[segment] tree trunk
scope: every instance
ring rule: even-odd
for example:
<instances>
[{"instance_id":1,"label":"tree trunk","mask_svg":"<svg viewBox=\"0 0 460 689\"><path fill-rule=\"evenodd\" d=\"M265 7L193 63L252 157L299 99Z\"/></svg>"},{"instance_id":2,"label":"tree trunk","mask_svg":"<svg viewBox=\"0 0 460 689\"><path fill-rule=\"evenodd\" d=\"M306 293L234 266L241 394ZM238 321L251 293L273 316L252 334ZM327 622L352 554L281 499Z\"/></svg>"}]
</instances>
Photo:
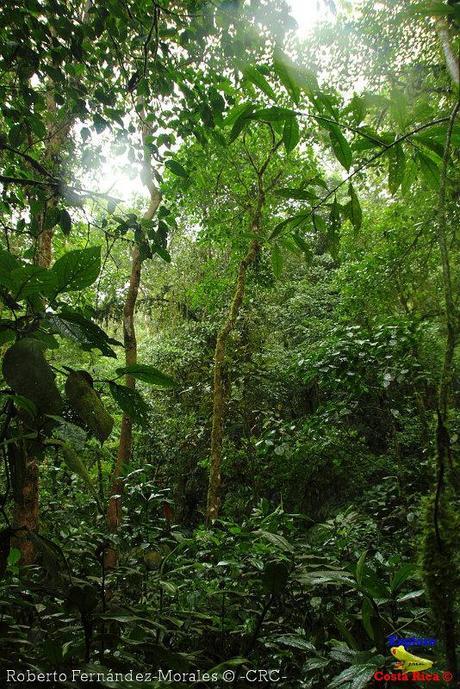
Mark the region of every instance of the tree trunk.
<instances>
[{"instance_id":1,"label":"tree trunk","mask_svg":"<svg viewBox=\"0 0 460 689\"><path fill-rule=\"evenodd\" d=\"M451 581L442 565L444 560L453 565L456 555L452 550L457 540L455 536L451 537L448 530L451 525L443 523L447 519L442 515L448 505L445 484L448 470L452 469L451 444L449 428L449 404L454 373L454 358L458 334L458 314L454 296L450 258L448 231L447 200L447 176L450 159L451 142L453 129L460 110L460 97L452 112L445 145L439 197L438 214L436 229L441 262L443 280L446 333L443 367L439 384L436 437L437 461L437 484L434 498L433 525L438 556L439 568L436 587L437 599L443 588L443 609L438 613L442 617L439 621L442 626L448 669L456 678L458 669L456 653L457 638L455 616L455 597L452 593ZM431 566L436 567L436 561Z\"/></svg>"},{"instance_id":2,"label":"tree trunk","mask_svg":"<svg viewBox=\"0 0 460 689\"><path fill-rule=\"evenodd\" d=\"M456 87L460 85L460 64L458 58L453 49L449 32L448 26L445 20L439 17L436 21L436 29L444 54L448 71Z\"/></svg>"},{"instance_id":3,"label":"tree trunk","mask_svg":"<svg viewBox=\"0 0 460 689\"><path fill-rule=\"evenodd\" d=\"M257 239L252 240L247 253L240 263L234 294L227 318L217 337L214 358L213 409L211 439L211 446L210 469L207 499L207 511L206 515L207 523L212 523L218 516L220 503L221 471L222 450L226 399L226 386L224 380L224 373L226 349L228 338L234 328L244 299L247 270L249 266L253 264L260 250L260 245Z\"/></svg>"},{"instance_id":4,"label":"tree trunk","mask_svg":"<svg viewBox=\"0 0 460 689\"><path fill-rule=\"evenodd\" d=\"M112 478L112 482L107 513L107 524L109 532L113 534L117 532L121 521L121 499L123 488L122 474L125 466L129 461L132 449L132 420L127 414L123 414L121 426L119 446ZM130 280L123 311L123 330L125 353L125 360L127 366L137 363L137 342L136 338L134 313L140 285L142 264L142 260L139 246L135 243L132 253L131 271ZM161 201L161 193L154 183L147 146L144 146L144 161L142 173L142 180L149 190L150 196L149 206L143 217L148 220L153 219ZM112 569L117 566L118 554L115 548L111 547L106 550L105 557L105 569ZM127 374L125 381L126 386L135 389L135 379ZM149 131L143 131L143 141Z\"/></svg>"},{"instance_id":5,"label":"tree trunk","mask_svg":"<svg viewBox=\"0 0 460 689\"><path fill-rule=\"evenodd\" d=\"M19 488L18 493L19 499L16 498L13 513L13 528L23 528L36 533L39 527L39 464L36 457L32 456L25 459L25 470L22 484ZM47 94L47 101L48 111L52 116L48 128L48 139L44 155L45 165L49 171L59 174L60 155L69 135L74 119L70 116L64 124L57 123L57 108L54 96L54 91L52 87ZM53 229L46 229L46 217L48 211L56 206L57 198L53 197L47 201L44 209L37 217L38 234L36 242L34 261L35 265L46 269L50 268L52 261L52 249ZM21 552L21 564L29 565L34 562L36 555L35 548L32 542L27 538L26 534L21 534L16 543Z\"/></svg>"}]
</instances>

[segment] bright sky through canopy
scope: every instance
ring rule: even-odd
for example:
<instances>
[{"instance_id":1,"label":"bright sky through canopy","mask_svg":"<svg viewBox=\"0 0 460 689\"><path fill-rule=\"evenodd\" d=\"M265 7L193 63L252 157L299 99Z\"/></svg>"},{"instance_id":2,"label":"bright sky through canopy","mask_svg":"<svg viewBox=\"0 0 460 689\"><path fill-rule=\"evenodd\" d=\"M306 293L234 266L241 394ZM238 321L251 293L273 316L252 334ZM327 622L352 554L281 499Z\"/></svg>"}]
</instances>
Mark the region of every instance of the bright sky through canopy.
<instances>
[{"instance_id":1,"label":"bright sky through canopy","mask_svg":"<svg viewBox=\"0 0 460 689\"><path fill-rule=\"evenodd\" d=\"M137 194L146 193L136 173L132 177L128 175L127 169L131 167L123 157L116 156L109 159L103 166L100 172L99 179L103 182L101 190L107 192L109 191L125 201L129 201ZM326 20L331 18L331 14L321 0L286 0L291 9L291 13L298 25L298 35L301 37L305 36L314 28L315 24L322 20Z\"/></svg>"},{"instance_id":2,"label":"bright sky through canopy","mask_svg":"<svg viewBox=\"0 0 460 689\"><path fill-rule=\"evenodd\" d=\"M307 34L316 22L327 17L329 13L325 7L320 5L317 0L288 0L292 15L297 22L299 27L298 32L301 35Z\"/></svg>"}]
</instances>

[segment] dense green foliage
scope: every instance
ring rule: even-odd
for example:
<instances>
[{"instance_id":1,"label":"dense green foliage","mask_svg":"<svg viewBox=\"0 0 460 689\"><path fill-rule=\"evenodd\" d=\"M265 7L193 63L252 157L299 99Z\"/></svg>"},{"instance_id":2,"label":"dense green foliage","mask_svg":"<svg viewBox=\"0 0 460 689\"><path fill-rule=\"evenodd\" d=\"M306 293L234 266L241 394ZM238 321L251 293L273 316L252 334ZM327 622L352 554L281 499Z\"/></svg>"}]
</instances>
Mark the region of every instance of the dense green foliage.
<instances>
[{"instance_id":1,"label":"dense green foliage","mask_svg":"<svg viewBox=\"0 0 460 689\"><path fill-rule=\"evenodd\" d=\"M459 336L459 47L460 3L452 0L321 3L326 21L302 40L284 0L107 0L9 0L0 10L0 187L0 344L2 360L0 542L0 669L3 687L27 686L6 671L63 672L49 686L166 687L158 672L173 671L173 685L353 689L394 684L373 679L375 671L394 668L387 636L436 637L436 646L419 652L433 661L433 671L456 673L460 581L458 448L460 435ZM74 668L102 674L95 682L70 681ZM148 681L135 680L135 673L153 673ZM271 668L271 680L255 674ZM197 672L217 675L200 681Z\"/></svg>"}]
</instances>

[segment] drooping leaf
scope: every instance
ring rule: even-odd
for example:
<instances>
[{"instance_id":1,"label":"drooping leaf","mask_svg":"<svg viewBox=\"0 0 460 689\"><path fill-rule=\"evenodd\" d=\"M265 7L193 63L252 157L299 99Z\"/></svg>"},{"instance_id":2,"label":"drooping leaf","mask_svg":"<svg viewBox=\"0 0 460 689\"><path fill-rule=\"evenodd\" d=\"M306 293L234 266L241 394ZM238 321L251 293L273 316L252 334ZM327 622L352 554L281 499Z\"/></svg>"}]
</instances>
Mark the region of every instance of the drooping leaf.
<instances>
[{"instance_id":1,"label":"drooping leaf","mask_svg":"<svg viewBox=\"0 0 460 689\"><path fill-rule=\"evenodd\" d=\"M48 314L46 321L55 333L68 338L81 344L83 349L88 349L96 348L100 350L104 356L116 358L116 353L110 346L111 344L122 346L122 344L111 338L95 323L76 311L64 310L57 314Z\"/></svg>"},{"instance_id":2,"label":"drooping leaf","mask_svg":"<svg viewBox=\"0 0 460 689\"><path fill-rule=\"evenodd\" d=\"M266 79L260 71L256 67L250 66L245 69L243 73L245 78L260 89L264 93L270 98L276 102L276 95L272 88Z\"/></svg>"},{"instance_id":3,"label":"drooping leaf","mask_svg":"<svg viewBox=\"0 0 460 689\"><path fill-rule=\"evenodd\" d=\"M173 159L168 159L165 163L165 167L169 169L174 175L184 178L188 178L189 175L185 168L177 161Z\"/></svg>"},{"instance_id":4,"label":"drooping leaf","mask_svg":"<svg viewBox=\"0 0 460 689\"><path fill-rule=\"evenodd\" d=\"M338 126L332 124L329 128L329 135L334 153L337 159L348 172L352 162L352 152L349 144Z\"/></svg>"},{"instance_id":5,"label":"drooping leaf","mask_svg":"<svg viewBox=\"0 0 460 689\"><path fill-rule=\"evenodd\" d=\"M435 190L438 190L440 182L440 171L439 167L435 161L431 157L419 151L417 153L417 159L419 163L422 174L425 180L429 187Z\"/></svg>"},{"instance_id":6,"label":"drooping leaf","mask_svg":"<svg viewBox=\"0 0 460 689\"><path fill-rule=\"evenodd\" d=\"M393 576L390 583L390 588L393 593L397 591L402 585L406 581L414 575L416 571L416 567L411 563L406 563L400 567L400 568Z\"/></svg>"},{"instance_id":7,"label":"drooping leaf","mask_svg":"<svg viewBox=\"0 0 460 689\"><path fill-rule=\"evenodd\" d=\"M133 421L142 425L146 423L148 416L149 409L146 403L138 391L123 385L120 385L112 381L109 384L109 385L112 396L124 413L125 412Z\"/></svg>"},{"instance_id":8,"label":"drooping leaf","mask_svg":"<svg viewBox=\"0 0 460 689\"><path fill-rule=\"evenodd\" d=\"M361 586L363 578L365 569L365 563L367 554L367 550L364 550L359 559L356 566L356 573L355 573L357 584Z\"/></svg>"},{"instance_id":9,"label":"drooping leaf","mask_svg":"<svg viewBox=\"0 0 460 689\"><path fill-rule=\"evenodd\" d=\"M271 240L279 236L287 226L291 226L293 230L294 229L305 223L309 221L311 222L311 211L304 211L282 221L276 225L269 238Z\"/></svg>"},{"instance_id":10,"label":"drooping leaf","mask_svg":"<svg viewBox=\"0 0 460 689\"><path fill-rule=\"evenodd\" d=\"M101 246L96 246L85 249L69 251L55 262L50 272L55 280L55 294L63 292L74 291L83 289L92 285L99 275L101 264Z\"/></svg>"},{"instance_id":11,"label":"drooping leaf","mask_svg":"<svg viewBox=\"0 0 460 689\"><path fill-rule=\"evenodd\" d=\"M267 540L274 545L279 549L286 552L293 552L293 547L284 537L279 534L270 532L260 529L254 533L258 536Z\"/></svg>"},{"instance_id":12,"label":"drooping leaf","mask_svg":"<svg viewBox=\"0 0 460 689\"><path fill-rule=\"evenodd\" d=\"M246 104L237 111L236 118L234 119L232 129L229 138L229 143L231 143L236 140L236 139L243 130L250 120L250 116L253 112L254 108L252 104ZM226 123L233 121L228 117Z\"/></svg>"},{"instance_id":13,"label":"drooping leaf","mask_svg":"<svg viewBox=\"0 0 460 689\"><path fill-rule=\"evenodd\" d=\"M116 369L116 373L121 376L127 374L132 376L137 379L150 384L165 387L174 387L178 385L175 380L152 366L143 364L135 364L125 367Z\"/></svg>"},{"instance_id":14,"label":"drooping leaf","mask_svg":"<svg viewBox=\"0 0 460 689\"><path fill-rule=\"evenodd\" d=\"M405 163L406 161L404 152L402 146L399 144L388 152L389 158L389 181L388 181L390 193L394 195L403 182L405 170Z\"/></svg>"},{"instance_id":15,"label":"drooping leaf","mask_svg":"<svg viewBox=\"0 0 460 689\"><path fill-rule=\"evenodd\" d=\"M300 99L300 89L298 84L298 80L295 67L287 56L279 50L276 50L274 56L274 62L273 62L275 71L286 90L296 104L298 104Z\"/></svg>"},{"instance_id":16,"label":"drooping leaf","mask_svg":"<svg viewBox=\"0 0 460 689\"><path fill-rule=\"evenodd\" d=\"M6 250L0 249L0 284L7 287L11 287L11 273L15 270L19 269L21 265L20 261L16 257Z\"/></svg>"},{"instance_id":17,"label":"drooping leaf","mask_svg":"<svg viewBox=\"0 0 460 689\"><path fill-rule=\"evenodd\" d=\"M283 142L286 150L289 154L296 147L299 142L300 138L300 132L297 117L293 116L286 119L284 126L283 133Z\"/></svg>"},{"instance_id":18,"label":"drooping leaf","mask_svg":"<svg viewBox=\"0 0 460 689\"><path fill-rule=\"evenodd\" d=\"M61 209L59 216L59 224L62 230L64 235L67 236L71 233L72 221L70 215L66 209Z\"/></svg>"},{"instance_id":19,"label":"drooping leaf","mask_svg":"<svg viewBox=\"0 0 460 689\"><path fill-rule=\"evenodd\" d=\"M362 211L360 203L357 195L352 184L350 182L348 191L349 191L350 200L348 204L346 204L345 209L346 213L355 230L360 231L362 224Z\"/></svg>"},{"instance_id":20,"label":"drooping leaf","mask_svg":"<svg viewBox=\"0 0 460 689\"><path fill-rule=\"evenodd\" d=\"M282 121L295 117L293 111L287 108L277 106L273 106L269 108L265 108L258 110L251 115L250 119L261 121L273 122Z\"/></svg>"},{"instance_id":21,"label":"drooping leaf","mask_svg":"<svg viewBox=\"0 0 460 689\"><path fill-rule=\"evenodd\" d=\"M171 256L169 252L163 247L155 243L153 247L155 251L155 253L161 257L165 262L170 263L171 263Z\"/></svg>"},{"instance_id":22,"label":"drooping leaf","mask_svg":"<svg viewBox=\"0 0 460 689\"><path fill-rule=\"evenodd\" d=\"M88 471L81 458L71 447L65 444L62 444L62 455L65 463L69 470L81 478L98 502L99 498L97 491Z\"/></svg>"},{"instance_id":23,"label":"drooping leaf","mask_svg":"<svg viewBox=\"0 0 460 689\"><path fill-rule=\"evenodd\" d=\"M312 260L313 256L312 249L301 235L297 232L293 233L293 238L298 247L301 249L305 256L305 258L308 263Z\"/></svg>"}]
</instances>

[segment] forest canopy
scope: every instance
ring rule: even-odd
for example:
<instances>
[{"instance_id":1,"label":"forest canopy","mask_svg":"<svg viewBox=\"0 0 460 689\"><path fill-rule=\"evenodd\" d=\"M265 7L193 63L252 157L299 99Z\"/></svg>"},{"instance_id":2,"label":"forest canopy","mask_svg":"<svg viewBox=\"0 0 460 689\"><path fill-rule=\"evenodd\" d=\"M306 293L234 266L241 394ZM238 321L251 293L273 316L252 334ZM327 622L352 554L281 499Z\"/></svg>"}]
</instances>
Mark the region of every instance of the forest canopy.
<instances>
[{"instance_id":1,"label":"forest canopy","mask_svg":"<svg viewBox=\"0 0 460 689\"><path fill-rule=\"evenodd\" d=\"M454 0L47 0L7 0L0 9L0 347L1 361L0 441L0 672L3 686L158 688L171 685L352 689L414 685L458 686L460 562L459 457L460 420L459 335L460 1Z\"/></svg>"}]
</instances>

